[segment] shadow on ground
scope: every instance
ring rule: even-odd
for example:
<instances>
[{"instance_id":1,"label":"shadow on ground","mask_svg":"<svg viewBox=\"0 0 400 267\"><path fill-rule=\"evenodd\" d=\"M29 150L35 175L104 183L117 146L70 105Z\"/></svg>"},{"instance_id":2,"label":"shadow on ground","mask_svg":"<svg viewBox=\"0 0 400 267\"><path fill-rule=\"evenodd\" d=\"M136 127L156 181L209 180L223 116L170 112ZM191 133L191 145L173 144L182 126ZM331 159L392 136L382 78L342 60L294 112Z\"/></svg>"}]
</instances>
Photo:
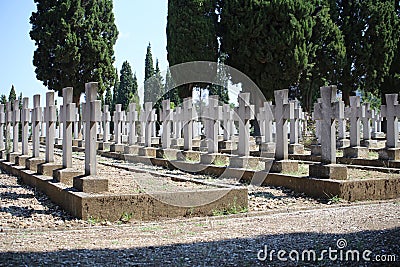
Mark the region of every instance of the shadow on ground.
<instances>
[{"instance_id":1,"label":"shadow on ground","mask_svg":"<svg viewBox=\"0 0 400 267\"><path fill-rule=\"evenodd\" d=\"M233 239L210 242L201 242L185 244L178 244L163 246L152 246L128 249L99 249L91 250L87 249L67 250L62 250L54 252L6 252L0 253L0 266L79 266L220 266L252 266L256 265L267 266L400 266L400 227L388 230L376 231L365 231L348 234L339 234L300 233L290 234L262 235L255 238ZM397 262L378 262L374 260L377 255L395 255ZM348 244L339 250L337 241L343 238ZM364 250L371 250L371 254L366 256L372 261L365 261L362 257ZM284 250L287 254L280 255L288 261L279 261L278 256L278 250ZM302 260L302 254L304 250L314 250L316 254L315 262L312 252L304 254L304 260ZM292 261L288 255L296 257L295 249L299 254L299 261ZM257 260L258 256L265 257L264 248L267 248L267 256L265 261ZM333 250L330 257L328 253L321 254L323 250L329 250ZM357 261L357 254L354 250L359 251L359 261ZM270 260L271 250L275 250L272 255L272 261ZM113 244L118 246L118 239ZM355 253L347 253L350 249ZM139 246L142 240L137 240ZM330 258L337 257L336 261ZM340 245L344 246L344 240ZM342 260L339 259L342 252Z\"/></svg>"}]
</instances>

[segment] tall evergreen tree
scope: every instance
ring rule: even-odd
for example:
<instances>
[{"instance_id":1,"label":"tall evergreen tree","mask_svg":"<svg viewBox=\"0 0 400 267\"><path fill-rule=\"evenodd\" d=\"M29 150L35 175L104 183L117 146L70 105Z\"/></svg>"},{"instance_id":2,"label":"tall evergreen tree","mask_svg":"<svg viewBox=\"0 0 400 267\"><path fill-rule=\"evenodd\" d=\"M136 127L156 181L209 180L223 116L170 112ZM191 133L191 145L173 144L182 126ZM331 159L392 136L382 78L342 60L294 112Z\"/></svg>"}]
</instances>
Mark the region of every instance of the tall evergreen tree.
<instances>
[{"instance_id":1,"label":"tall evergreen tree","mask_svg":"<svg viewBox=\"0 0 400 267\"><path fill-rule=\"evenodd\" d=\"M7 99L6 95L2 94L0 97L0 104L1 104L5 105L7 101Z\"/></svg>"},{"instance_id":2,"label":"tall evergreen tree","mask_svg":"<svg viewBox=\"0 0 400 267\"><path fill-rule=\"evenodd\" d=\"M153 62L153 58L151 48L151 44L149 43L147 47L147 50L145 60L145 70L144 89L144 102L154 102L155 100L153 97L154 94L153 89L148 80L154 76L155 72Z\"/></svg>"},{"instance_id":3,"label":"tall evergreen tree","mask_svg":"<svg viewBox=\"0 0 400 267\"><path fill-rule=\"evenodd\" d=\"M110 111L113 113L115 110L115 105L118 98L119 82L119 78L118 71L116 68L115 81L114 79L113 92L113 96L112 105L110 107Z\"/></svg>"},{"instance_id":4,"label":"tall evergreen tree","mask_svg":"<svg viewBox=\"0 0 400 267\"><path fill-rule=\"evenodd\" d=\"M179 96L178 89L175 84L170 72L169 68L168 67L166 74L165 82L165 86L164 90L165 94L164 99L169 99L171 103L172 102L174 106L179 106L181 103L182 102L180 97Z\"/></svg>"},{"instance_id":5,"label":"tall evergreen tree","mask_svg":"<svg viewBox=\"0 0 400 267\"><path fill-rule=\"evenodd\" d=\"M129 104L130 99L135 92L134 83L133 73L130 65L128 61L124 61L120 72L120 79L117 96L116 100L116 104L122 104L122 109L126 111Z\"/></svg>"},{"instance_id":6,"label":"tall evergreen tree","mask_svg":"<svg viewBox=\"0 0 400 267\"><path fill-rule=\"evenodd\" d=\"M342 74L340 78L339 89L342 90L345 103L349 104L349 96L357 90L369 91L373 92L378 90L384 79L389 73L397 46L397 41L399 37L399 24L395 9L395 5L393 1L379 0L359 0L351 1L331 0L331 14L340 28L344 37L346 49L346 59Z\"/></svg>"},{"instance_id":7,"label":"tall evergreen tree","mask_svg":"<svg viewBox=\"0 0 400 267\"><path fill-rule=\"evenodd\" d=\"M216 13L216 1L206 0L168 0L168 7L167 36L167 55L170 66L193 61L206 61L217 62L218 58L218 50L217 27L218 17ZM192 90L195 86L204 88L208 85L191 83L184 85L179 88L179 94L181 98L192 96ZM215 76L216 70L211 70L208 76ZM174 73L172 68L172 77L178 77L180 74ZM193 73L194 76L199 73Z\"/></svg>"},{"instance_id":8,"label":"tall evergreen tree","mask_svg":"<svg viewBox=\"0 0 400 267\"><path fill-rule=\"evenodd\" d=\"M211 95L218 95L219 101L223 102L221 103L229 104L229 100L228 87L229 79L225 64L226 59L227 55L223 53L220 57L218 64L216 79L216 83L218 83L219 84L214 84L210 86L209 93Z\"/></svg>"},{"instance_id":9,"label":"tall evergreen tree","mask_svg":"<svg viewBox=\"0 0 400 267\"><path fill-rule=\"evenodd\" d=\"M137 109L138 112L140 109L140 105L139 107L140 101L138 91L138 85L136 73L134 73L133 80L133 89L130 95L129 99L129 103L136 103Z\"/></svg>"},{"instance_id":10,"label":"tall evergreen tree","mask_svg":"<svg viewBox=\"0 0 400 267\"><path fill-rule=\"evenodd\" d=\"M109 106L109 108L112 106L113 102L113 98L110 87L109 86L106 90L105 98L105 102L104 104Z\"/></svg>"},{"instance_id":11,"label":"tall evergreen tree","mask_svg":"<svg viewBox=\"0 0 400 267\"><path fill-rule=\"evenodd\" d=\"M89 81L99 81L99 95L103 95L105 88L111 86L115 75L113 64L115 60L113 48L116 42L118 34L117 28L114 22L113 5L112 0L94 0L90 1L76 0L53 1L41 0L35 0L37 11L33 13L29 20L32 25L30 36L37 48L34 54L33 62L37 78L49 89L57 91L61 94L62 88L70 86L74 87L74 102L79 103L80 96L84 89L84 84Z\"/></svg>"},{"instance_id":12,"label":"tall evergreen tree","mask_svg":"<svg viewBox=\"0 0 400 267\"><path fill-rule=\"evenodd\" d=\"M8 99L9 103L10 101L12 106L13 106L13 103L17 98L15 89L13 84L12 87L11 87Z\"/></svg>"}]
</instances>

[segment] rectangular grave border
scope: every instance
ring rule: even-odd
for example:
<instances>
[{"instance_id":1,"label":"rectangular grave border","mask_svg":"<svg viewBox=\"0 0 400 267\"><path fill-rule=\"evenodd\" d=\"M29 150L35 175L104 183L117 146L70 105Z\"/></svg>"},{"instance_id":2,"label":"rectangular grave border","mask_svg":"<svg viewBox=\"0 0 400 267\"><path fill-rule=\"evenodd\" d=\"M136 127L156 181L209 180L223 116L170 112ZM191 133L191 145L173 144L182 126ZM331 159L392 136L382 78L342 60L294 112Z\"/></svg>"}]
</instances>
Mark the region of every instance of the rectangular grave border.
<instances>
[{"instance_id":1,"label":"rectangular grave border","mask_svg":"<svg viewBox=\"0 0 400 267\"><path fill-rule=\"evenodd\" d=\"M225 177L239 177L241 182L246 183L250 183L254 175L267 176L261 186L268 186L285 187L300 193L304 193L310 196L320 198L325 198L338 197L348 201L379 200L392 199L400 197L400 178L374 179L342 180L324 179L294 176L278 173L267 173L263 171L259 171L230 168L212 165L206 165L198 163L190 163L182 161L176 161L172 162L168 160L159 158L151 158L139 156L129 155L130 161L144 163L165 167L171 169L175 169L180 166L184 169L188 169L192 167L194 173L205 174L219 176L223 173ZM104 152L98 151L99 155L125 161L125 155L120 153L110 152Z\"/></svg>"},{"instance_id":2,"label":"rectangular grave border","mask_svg":"<svg viewBox=\"0 0 400 267\"><path fill-rule=\"evenodd\" d=\"M8 173L21 178L24 183L33 187L44 193L55 203L75 217L82 219L86 219L93 218L101 220L117 221L125 214L130 214L134 220L152 220L164 218L171 218L193 216L209 216L218 211L228 211L233 208L246 210L248 207L248 192L247 188L243 187L223 186L219 185L214 189L209 189L197 191L193 190L180 192L142 193L132 194L88 194L83 192L79 192L61 183L55 182L52 177L39 175L22 167L15 166L11 163L4 160L0 160L0 168ZM210 203L195 207L183 207L172 205L159 200L162 199L176 198L183 201L189 198L203 198L208 197L212 194L220 194L224 191L226 191L225 195ZM181 179L190 182L190 179L185 179ZM209 183L203 183L209 185Z\"/></svg>"}]
</instances>

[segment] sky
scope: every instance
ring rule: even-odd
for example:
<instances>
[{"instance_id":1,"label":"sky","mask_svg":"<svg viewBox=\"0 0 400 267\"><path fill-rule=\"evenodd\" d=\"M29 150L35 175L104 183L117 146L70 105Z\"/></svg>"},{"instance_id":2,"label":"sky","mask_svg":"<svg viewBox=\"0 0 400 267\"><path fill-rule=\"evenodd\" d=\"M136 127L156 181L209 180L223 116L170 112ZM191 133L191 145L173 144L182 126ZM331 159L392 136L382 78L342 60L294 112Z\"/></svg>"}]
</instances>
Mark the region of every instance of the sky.
<instances>
[{"instance_id":1,"label":"sky","mask_svg":"<svg viewBox=\"0 0 400 267\"><path fill-rule=\"evenodd\" d=\"M119 31L118 39L114 48L116 60L115 65L119 71L125 59L129 62L134 72L136 72L140 88L144 78L144 64L147 46L150 41L151 44L154 61L158 58L161 71L165 71L168 66L166 44L167 0L114 0L114 8L115 22ZM36 49L34 42L30 39L29 34L31 27L29 20L32 13L36 11L36 6L33 0L0 0L0 32L1 36L0 49L0 95L4 94L8 97L12 85L14 85L18 96L22 92L23 96L31 99L34 94L41 94L41 105L44 105L44 95L47 89L42 83L36 79L35 69L32 63L33 58L33 54Z\"/></svg>"}]
</instances>

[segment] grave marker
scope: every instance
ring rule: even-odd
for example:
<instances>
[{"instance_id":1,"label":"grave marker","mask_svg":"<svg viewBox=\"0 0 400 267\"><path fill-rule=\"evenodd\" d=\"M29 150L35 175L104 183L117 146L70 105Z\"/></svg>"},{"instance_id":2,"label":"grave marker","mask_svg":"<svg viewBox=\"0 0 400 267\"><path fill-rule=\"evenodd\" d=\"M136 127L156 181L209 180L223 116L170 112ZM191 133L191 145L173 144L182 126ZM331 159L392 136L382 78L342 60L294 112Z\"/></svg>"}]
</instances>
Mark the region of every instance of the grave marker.
<instances>
[{"instance_id":1,"label":"grave marker","mask_svg":"<svg viewBox=\"0 0 400 267\"><path fill-rule=\"evenodd\" d=\"M22 154L24 155L28 155L28 142L29 128L30 114L29 103L29 99L30 98L27 97L23 98L22 115L21 122L22 120Z\"/></svg>"},{"instance_id":2,"label":"grave marker","mask_svg":"<svg viewBox=\"0 0 400 267\"><path fill-rule=\"evenodd\" d=\"M0 104L0 152L1 154L0 158L4 157L3 156L1 150L2 152L5 148L4 137L4 127L6 120L5 120L6 118L4 110L4 104Z\"/></svg>"},{"instance_id":3,"label":"grave marker","mask_svg":"<svg viewBox=\"0 0 400 267\"><path fill-rule=\"evenodd\" d=\"M46 122L46 144L45 161L48 162L54 162L54 140L56 116L56 107L54 101L54 93L55 92L51 91L46 93L46 106L44 112L44 118Z\"/></svg>"}]
</instances>

